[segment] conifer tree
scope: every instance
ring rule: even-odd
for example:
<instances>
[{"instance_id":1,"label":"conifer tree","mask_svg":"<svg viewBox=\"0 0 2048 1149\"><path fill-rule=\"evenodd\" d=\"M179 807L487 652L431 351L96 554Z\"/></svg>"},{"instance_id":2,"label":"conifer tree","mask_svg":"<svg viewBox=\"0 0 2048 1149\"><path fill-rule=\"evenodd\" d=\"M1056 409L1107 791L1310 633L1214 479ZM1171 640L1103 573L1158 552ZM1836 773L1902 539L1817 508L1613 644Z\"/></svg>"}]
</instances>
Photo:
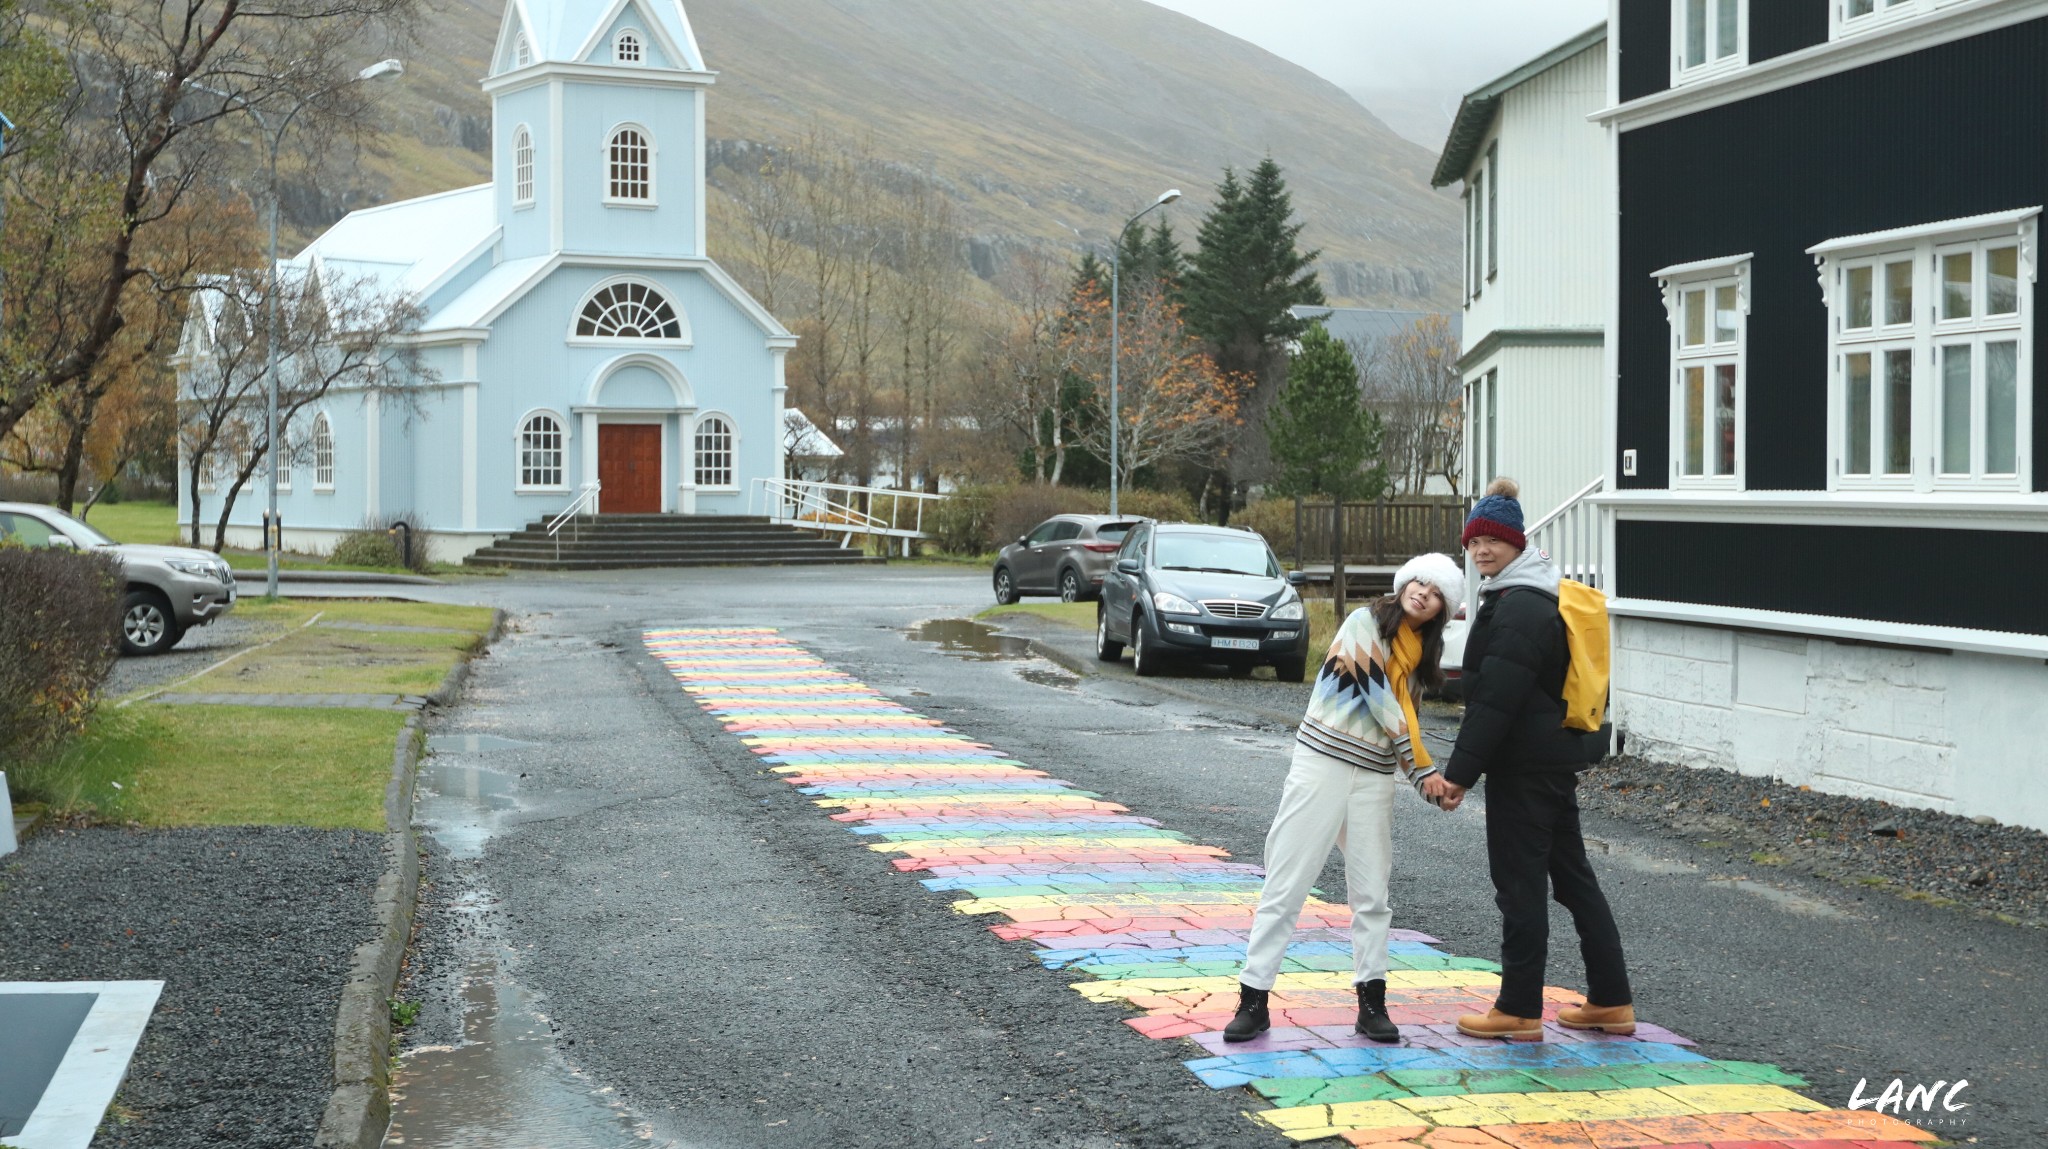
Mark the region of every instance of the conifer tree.
<instances>
[{"instance_id":1,"label":"conifer tree","mask_svg":"<svg viewBox=\"0 0 2048 1149\"><path fill-rule=\"evenodd\" d=\"M1346 501L1375 500L1385 495L1389 484L1383 463L1378 459L1383 432L1380 418L1363 403L1358 365L1346 345L1332 337L1320 323L1309 324L1291 361L1287 381L1264 419L1271 453L1277 472L1275 490L1283 496L1330 498L1333 502L1333 592L1340 622L1344 616L1345 580L1342 507Z\"/></svg>"},{"instance_id":2,"label":"conifer tree","mask_svg":"<svg viewBox=\"0 0 2048 1149\"><path fill-rule=\"evenodd\" d=\"M1305 225L1294 221L1291 199L1280 167L1269 157L1258 165L1247 184L1227 167L1213 208L1204 220L1198 236L1199 246L1184 277L1183 292L1190 327L1215 346L1221 368L1262 376L1279 347L1300 335L1304 324L1289 311L1296 305L1321 305L1326 301L1313 266L1321 252L1300 250L1297 243Z\"/></svg>"}]
</instances>

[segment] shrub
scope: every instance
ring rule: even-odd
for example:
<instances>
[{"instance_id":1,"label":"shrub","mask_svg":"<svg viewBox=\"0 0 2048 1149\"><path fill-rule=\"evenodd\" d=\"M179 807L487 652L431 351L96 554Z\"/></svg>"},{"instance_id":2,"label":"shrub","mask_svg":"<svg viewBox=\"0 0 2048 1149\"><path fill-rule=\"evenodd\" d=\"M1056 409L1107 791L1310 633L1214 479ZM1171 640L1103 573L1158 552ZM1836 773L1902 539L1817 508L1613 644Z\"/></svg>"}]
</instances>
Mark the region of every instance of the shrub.
<instances>
[{"instance_id":1,"label":"shrub","mask_svg":"<svg viewBox=\"0 0 2048 1149\"><path fill-rule=\"evenodd\" d=\"M1233 514L1232 525L1249 528L1261 534L1284 562L1292 563L1295 546L1295 500L1275 498L1260 500Z\"/></svg>"},{"instance_id":2,"label":"shrub","mask_svg":"<svg viewBox=\"0 0 2048 1149\"><path fill-rule=\"evenodd\" d=\"M395 568L406 568L398 536L391 533L390 527L401 521L411 524L410 569L417 573L425 573L429 570L430 534L418 521L406 515L389 515L365 521L363 528L345 535L337 542L330 556L335 564Z\"/></svg>"},{"instance_id":3,"label":"shrub","mask_svg":"<svg viewBox=\"0 0 2048 1149\"><path fill-rule=\"evenodd\" d=\"M991 516L999 488L984 486L966 486L958 489L927 512L926 529L937 549L945 553L959 555L980 555L989 552Z\"/></svg>"},{"instance_id":4,"label":"shrub","mask_svg":"<svg viewBox=\"0 0 2048 1149\"><path fill-rule=\"evenodd\" d=\"M1107 507L1107 494L1083 489L1032 484L1023 484L1000 489L994 496L990 514L988 549L996 549L1010 544L1045 520L1059 514L1104 513Z\"/></svg>"},{"instance_id":5,"label":"shrub","mask_svg":"<svg viewBox=\"0 0 2048 1149\"><path fill-rule=\"evenodd\" d=\"M1199 512L1192 499L1182 490L1165 490L1130 489L1119 492L1118 509L1121 514L1167 522L1199 522ZM1101 513L1107 513L1107 495L1105 491L1101 496Z\"/></svg>"},{"instance_id":6,"label":"shrub","mask_svg":"<svg viewBox=\"0 0 2048 1149\"><path fill-rule=\"evenodd\" d=\"M122 585L113 557L104 554L0 546L0 585L7 588L7 605L0 612L0 765L24 759L84 727L117 656Z\"/></svg>"}]
</instances>

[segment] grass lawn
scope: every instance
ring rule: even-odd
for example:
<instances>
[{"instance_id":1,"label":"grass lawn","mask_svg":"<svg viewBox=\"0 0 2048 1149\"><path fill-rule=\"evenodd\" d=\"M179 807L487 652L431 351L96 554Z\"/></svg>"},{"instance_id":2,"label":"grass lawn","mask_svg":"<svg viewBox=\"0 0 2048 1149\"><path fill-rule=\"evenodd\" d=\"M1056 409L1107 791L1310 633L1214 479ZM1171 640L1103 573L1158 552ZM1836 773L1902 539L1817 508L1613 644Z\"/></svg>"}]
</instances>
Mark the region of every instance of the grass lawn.
<instances>
[{"instance_id":1,"label":"grass lawn","mask_svg":"<svg viewBox=\"0 0 2048 1149\"><path fill-rule=\"evenodd\" d=\"M1050 601L1039 601L992 607L980 612L976 617L985 620L995 620L1007 615L1023 614L1085 629L1094 629L1096 618L1096 603L1069 603ZM1312 664L1319 661L1335 636L1337 626L1332 602L1327 599L1309 599L1305 601L1310 625L1310 656Z\"/></svg>"},{"instance_id":2,"label":"grass lawn","mask_svg":"<svg viewBox=\"0 0 2048 1149\"><path fill-rule=\"evenodd\" d=\"M56 816L160 826L277 824L376 830L384 828L382 802L395 739L407 715L397 712L322 708L168 705L136 700L125 706L102 706L86 731L53 755L9 768L9 783L19 800L39 803ZM342 693L415 694L434 689L488 628L493 613L487 608L392 602L287 602L244 602L237 612L283 630L283 637L177 686L186 693ZM366 631L334 623L431 628L419 631Z\"/></svg>"},{"instance_id":3,"label":"grass lawn","mask_svg":"<svg viewBox=\"0 0 2048 1149\"><path fill-rule=\"evenodd\" d=\"M173 504L125 502L95 506L86 518L90 524L116 541L124 543L189 545L189 539L180 536L177 524L177 509ZM398 574L412 574L406 568L334 563L317 556L286 552L281 557L281 567L285 569L315 571L343 571ZM222 553L234 567L245 570L264 568L266 558L261 551L246 551L229 548ZM480 569L436 562L431 569L434 574L477 574ZM212 532L210 523L201 533L202 544L210 544Z\"/></svg>"}]
</instances>

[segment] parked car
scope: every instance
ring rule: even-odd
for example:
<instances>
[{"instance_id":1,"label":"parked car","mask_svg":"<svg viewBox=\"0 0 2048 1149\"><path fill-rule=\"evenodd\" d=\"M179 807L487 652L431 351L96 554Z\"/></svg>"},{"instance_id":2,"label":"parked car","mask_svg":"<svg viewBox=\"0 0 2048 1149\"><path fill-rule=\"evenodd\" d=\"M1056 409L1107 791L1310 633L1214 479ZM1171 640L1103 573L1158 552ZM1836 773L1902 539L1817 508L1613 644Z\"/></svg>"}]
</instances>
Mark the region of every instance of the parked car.
<instances>
[{"instance_id":1,"label":"parked car","mask_svg":"<svg viewBox=\"0 0 2048 1149\"><path fill-rule=\"evenodd\" d=\"M1194 524L1142 522L1129 532L1103 585L1098 613L1096 652L1101 661L1116 661L1126 645L1133 647L1137 675L1156 676L1174 658L1222 664L1242 672L1265 663L1284 681L1304 681L1308 664L1309 625L1298 588L1306 579L1300 572L1284 575L1278 560L1261 535L1241 529Z\"/></svg>"},{"instance_id":2,"label":"parked car","mask_svg":"<svg viewBox=\"0 0 2048 1149\"><path fill-rule=\"evenodd\" d=\"M227 562L209 551L182 547L117 543L82 521L48 505L0 502L0 538L31 547L109 551L116 559L125 584L120 627L123 653L134 655L158 654L172 649L188 629L208 624L231 610L236 600L236 585Z\"/></svg>"},{"instance_id":3,"label":"parked car","mask_svg":"<svg viewBox=\"0 0 2048 1149\"><path fill-rule=\"evenodd\" d=\"M1451 604L1455 614L1445 627L1443 634L1443 649L1440 665L1444 675L1444 683L1437 696L1445 701L1462 701L1462 666L1465 647L1471 624L1463 604Z\"/></svg>"},{"instance_id":4,"label":"parked car","mask_svg":"<svg viewBox=\"0 0 2048 1149\"><path fill-rule=\"evenodd\" d=\"M1071 514L1051 517L1000 551L993 567L993 587L998 604L1013 604L1024 595L1057 595L1066 603L1095 599L1119 549L1131 529L1142 520L1130 517Z\"/></svg>"}]
</instances>

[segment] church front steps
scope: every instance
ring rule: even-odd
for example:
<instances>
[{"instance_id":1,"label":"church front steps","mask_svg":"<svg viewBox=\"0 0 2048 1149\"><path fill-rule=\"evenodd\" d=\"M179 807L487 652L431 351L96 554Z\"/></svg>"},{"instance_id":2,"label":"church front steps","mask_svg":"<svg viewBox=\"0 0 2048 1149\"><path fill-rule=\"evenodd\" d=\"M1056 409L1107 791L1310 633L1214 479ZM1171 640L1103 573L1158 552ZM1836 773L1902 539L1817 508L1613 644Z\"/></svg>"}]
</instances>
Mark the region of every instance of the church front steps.
<instances>
[{"instance_id":1,"label":"church front steps","mask_svg":"<svg viewBox=\"0 0 2048 1149\"><path fill-rule=\"evenodd\" d=\"M840 565L883 561L795 528L771 524L765 518L736 516L609 515L583 517L551 538L544 523L537 522L466 557L467 565L539 570L594 570L669 567Z\"/></svg>"}]
</instances>

